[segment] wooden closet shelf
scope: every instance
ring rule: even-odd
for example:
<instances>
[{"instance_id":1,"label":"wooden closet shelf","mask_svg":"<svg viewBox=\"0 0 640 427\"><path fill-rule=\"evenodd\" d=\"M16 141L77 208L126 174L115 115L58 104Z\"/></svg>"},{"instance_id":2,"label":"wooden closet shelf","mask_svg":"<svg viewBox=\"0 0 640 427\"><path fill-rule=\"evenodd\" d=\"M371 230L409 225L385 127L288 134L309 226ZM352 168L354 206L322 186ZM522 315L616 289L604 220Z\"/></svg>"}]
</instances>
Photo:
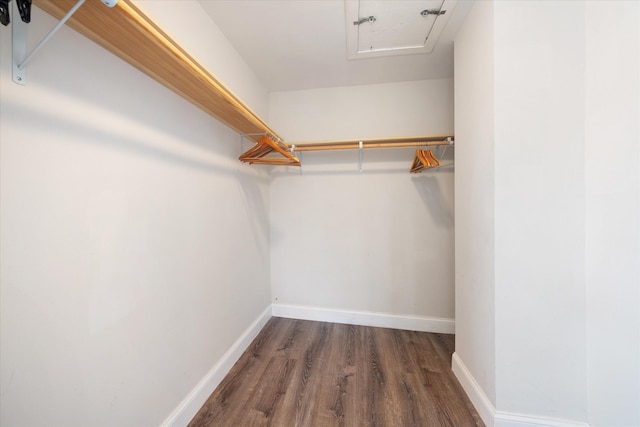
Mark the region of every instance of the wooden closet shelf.
<instances>
[{"instance_id":1,"label":"wooden closet shelf","mask_svg":"<svg viewBox=\"0 0 640 427\"><path fill-rule=\"evenodd\" d=\"M164 32L147 16L129 0L120 0L114 8L108 9L100 1L88 1L82 5L66 24L132 65L225 124L242 134L251 134L266 133L282 140L276 133L229 90ZM58 19L62 18L75 4L78 0L34 0L34 4ZM246 137L256 141L260 140L260 135L250 135Z\"/></svg>"},{"instance_id":2,"label":"wooden closet shelf","mask_svg":"<svg viewBox=\"0 0 640 427\"><path fill-rule=\"evenodd\" d=\"M265 134L285 149L282 138L209 72L172 39L156 24L129 0L120 0L115 7L108 9L99 1L86 1L67 22L69 26L135 67L233 129L258 143ZM441 145L451 145L452 135L369 139L363 140L363 148L418 147ZM295 152L327 150L359 149L360 140L342 140L313 143L295 143ZM53 16L60 19L76 4L78 0L33 0L34 4ZM285 164L300 163L296 157L285 152L285 158L279 160L264 157L241 159L252 163ZM289 144L289 150L294 144Z\"/></svg>"}]
</instances>

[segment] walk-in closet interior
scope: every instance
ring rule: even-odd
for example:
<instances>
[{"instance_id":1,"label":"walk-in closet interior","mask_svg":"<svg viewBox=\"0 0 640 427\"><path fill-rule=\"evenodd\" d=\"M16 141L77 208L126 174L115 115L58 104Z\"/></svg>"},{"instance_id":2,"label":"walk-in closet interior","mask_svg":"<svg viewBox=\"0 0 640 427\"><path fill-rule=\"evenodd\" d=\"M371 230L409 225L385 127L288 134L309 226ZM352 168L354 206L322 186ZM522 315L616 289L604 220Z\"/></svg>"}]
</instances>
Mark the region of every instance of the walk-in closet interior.
<instances>
[{"instance_id":1,"label":"walk-in closet interior","mask_svg":"<svg viewBox=\"0 0 640 427\"><path fill-rule=\"evenodd\" d=\"M640 1L609 0L0 0L0 426L159 426L214 425L335 426L342 425L640 427Z\"/></svg>"}]
</instances>

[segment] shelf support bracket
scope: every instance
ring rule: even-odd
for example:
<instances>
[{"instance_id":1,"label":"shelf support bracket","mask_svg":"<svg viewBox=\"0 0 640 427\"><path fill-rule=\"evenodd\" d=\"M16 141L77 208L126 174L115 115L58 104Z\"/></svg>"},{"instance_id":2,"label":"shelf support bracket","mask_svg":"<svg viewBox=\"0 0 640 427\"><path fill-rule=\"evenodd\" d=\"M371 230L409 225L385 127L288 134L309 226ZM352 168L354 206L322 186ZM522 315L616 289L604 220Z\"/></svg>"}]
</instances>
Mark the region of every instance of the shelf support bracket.
<instances>
[{"instance_id":1,"label":"shelf support bracket","mask_svg":"<svg viewBox=\"0 0 640 427\"><path fill-rule=\"evenodd\" d=\"M12 78L15 83L22 85L26 85L26 66L40 50L53 36L72 16L86 0L79 0L74 6L56 25L29 54L25 56L27 44L26 24L19 20L14 20L12 27ZM17 2L13 2L13 15L17 17L16 13L19 13L17 9Z\"/></svg>"},{"instance_id":2,"label":"shelf support bracket","mask_svg":"<svg viewBox=\"0 0 640 427\"><path fill-rule=\"evenodd\" d=\"M27 46L27 24L18 19L14 19L12 23L12 80L16 83L22 85L26 85L26 70L17 68L26 52ZM11 15L15 17L19 14L18 6L16 1L12 2L12 11Z\"/></svg>"}]
</instances>

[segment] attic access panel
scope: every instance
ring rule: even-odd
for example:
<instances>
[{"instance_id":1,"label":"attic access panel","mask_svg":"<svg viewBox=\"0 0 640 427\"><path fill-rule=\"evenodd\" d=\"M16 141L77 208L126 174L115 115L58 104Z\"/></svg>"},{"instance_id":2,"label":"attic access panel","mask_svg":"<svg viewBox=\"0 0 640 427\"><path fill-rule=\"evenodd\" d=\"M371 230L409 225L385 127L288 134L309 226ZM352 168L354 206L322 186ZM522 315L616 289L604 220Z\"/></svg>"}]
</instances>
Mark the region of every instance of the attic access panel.
<instances>
[{"instance_id":1,"label":"attic access panel","mask_svg":"<svg viewBox=\"0 0 640 427\"><path fill-rule=\"evenodd\" d=\"M345 0L345 9L348 59L355 59L371 57L425 53L433 51L438 39L454 9L457 0Z\"/></svg>"}]
</instances>

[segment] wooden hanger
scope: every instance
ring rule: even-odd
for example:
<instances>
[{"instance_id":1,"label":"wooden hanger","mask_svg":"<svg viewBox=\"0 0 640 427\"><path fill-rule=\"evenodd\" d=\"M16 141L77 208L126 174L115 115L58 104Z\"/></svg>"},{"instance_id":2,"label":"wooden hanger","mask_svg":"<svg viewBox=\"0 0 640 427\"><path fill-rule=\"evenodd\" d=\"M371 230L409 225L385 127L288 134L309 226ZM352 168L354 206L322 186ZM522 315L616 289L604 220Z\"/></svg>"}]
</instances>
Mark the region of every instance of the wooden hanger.
<instances>
[{"instance_id":1,"label":"wooden hanger","mask_svg":"<svg viewBox=\"0 0 640 427\"><path fill-rule=\"evenodd\" d=\"M240 156L239 159L243 162L251 164L285 165L297 166L301 166L299 159L290 152L288 146L281 142L274 140L267 136L263 136L255 145ZM276 152L284 157L264 157L273 152Z\"/></svg>"},{"instance_id":2,"label":"wooden hanger","mask_svg":"<svg viewBox=\"0 0 640 427\"><path fill-rule=\"evenodd\" d=\"M417 149L416 152L413 163L410 170L411 173L418 173L425 169L433 168L441 166L441 162L436 158L431 149L427 150Z\"/></svg>"}]
</instances>

